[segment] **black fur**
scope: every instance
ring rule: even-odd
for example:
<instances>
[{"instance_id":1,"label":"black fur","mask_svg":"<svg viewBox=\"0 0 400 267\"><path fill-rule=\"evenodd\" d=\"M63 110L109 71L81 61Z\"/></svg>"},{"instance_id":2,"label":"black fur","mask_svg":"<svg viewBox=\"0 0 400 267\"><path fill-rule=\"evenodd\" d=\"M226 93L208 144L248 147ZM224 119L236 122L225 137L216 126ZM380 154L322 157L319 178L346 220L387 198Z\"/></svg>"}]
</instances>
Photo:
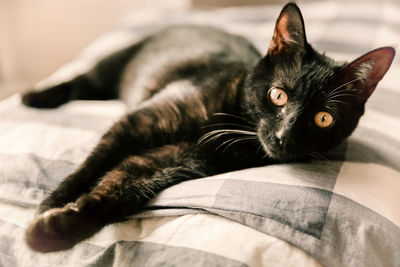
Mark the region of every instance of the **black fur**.
<instances>
[{"instance_id":1,"label":"black fur","mask_svg":"<svg viewBox=\"0 0 400 267\"><path fill-rule=\"evenodd\" d=\"M32 249L44 252L67 249L89 237L108 224L121 221L142 209L147 202L162 190L179 182L239 169L301 158L314 153L324 152L336 146L354 130L362 113L365 102L389 67L394 55L393 48L382 48L371 52L351 63L340 65L316 51L307 43L302 16L297 6L291 2L285 6L279 16L268 54L264 57L245 39L211 27L197 26L176 26L164 29L128 47L101 60L88 72L62 84L24 95L22 100L26 105L42 108L52 108L74 99L110 99L119 97L127 103L130 111L106 132L97 146L80 167L70 175L40 204L38 216L26 232L27 242ZM282 88L288 96L288 102L282 107L275 106L269 98L270 89L276 87ZM327 128L319 128L314 122L314 115L320 111L327 111L334 116L334 124Z\"/></svg>"}]
</instances>

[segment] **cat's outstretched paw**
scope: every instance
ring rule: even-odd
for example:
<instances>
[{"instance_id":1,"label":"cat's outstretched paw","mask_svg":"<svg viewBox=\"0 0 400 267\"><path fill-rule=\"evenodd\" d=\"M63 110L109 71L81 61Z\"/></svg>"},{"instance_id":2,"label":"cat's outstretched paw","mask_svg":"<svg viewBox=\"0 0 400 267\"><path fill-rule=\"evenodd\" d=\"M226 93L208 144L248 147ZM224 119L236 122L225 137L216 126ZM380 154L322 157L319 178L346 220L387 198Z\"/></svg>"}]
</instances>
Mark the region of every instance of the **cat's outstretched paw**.
<instances>
[{"instance_id":1,"label":"cat's outstretched paw","mask_svg":"<svg viewBox=\"0 0 400 267\"><path fill-rule=\"evenodd\" d=\"M69 249L79 242L93 235L98 229L94 223L80 213L75 204L69 204L62 208L57 208L49 210L37 217L27 230L25 235L26 241L30 248L36 251L43 252L49 252Z\"/></svg>"}]
</instances>

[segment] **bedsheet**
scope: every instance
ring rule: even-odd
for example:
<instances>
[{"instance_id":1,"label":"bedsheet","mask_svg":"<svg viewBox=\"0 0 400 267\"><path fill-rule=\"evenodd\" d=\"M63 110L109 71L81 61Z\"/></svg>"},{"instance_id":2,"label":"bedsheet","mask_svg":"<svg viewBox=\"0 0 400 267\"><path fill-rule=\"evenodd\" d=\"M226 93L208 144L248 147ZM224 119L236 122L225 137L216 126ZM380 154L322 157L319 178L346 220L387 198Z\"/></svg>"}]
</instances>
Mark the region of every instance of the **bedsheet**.
<instances>
[{"instance_id":1,"label":"bedsheet","mask_svg":"<svg viewBox=\"0 0 400 267\"><path fill-rule=\"evenodd\" d=\"M22 106L19 94L0 101L0 241L0 266L253 266L370 266L400 266L400 60L395 58L393 65L366 105L366 112L357 129L347 141L323 157L304 163L279 164L233 172L182 183L165 190L148 205L144 211L123 223L108 226L92 238L65 252L41 254L30 251L23 242L23 232L32 218L37 205L62 179L80 164L96 144L102 133L127 110L120 101L74 101L53 110L38 110ZM306 2L300 4L306 24L308 40L317 49L339 59L350 60L374 48L384 45L398 45L400 41L400 4L395 1L351 1ZM126 44L166 24L189 23L214 25L248 37L262 52L266 51L281 6L271 6L228 8L208 11L192 11L188 13L160 14L156 12L145 14L133 14L125 18L115 30L101 37L73 61L37 85L38 88L77 75L91 65L101 55Z\"/></svg>"}]
</instances>

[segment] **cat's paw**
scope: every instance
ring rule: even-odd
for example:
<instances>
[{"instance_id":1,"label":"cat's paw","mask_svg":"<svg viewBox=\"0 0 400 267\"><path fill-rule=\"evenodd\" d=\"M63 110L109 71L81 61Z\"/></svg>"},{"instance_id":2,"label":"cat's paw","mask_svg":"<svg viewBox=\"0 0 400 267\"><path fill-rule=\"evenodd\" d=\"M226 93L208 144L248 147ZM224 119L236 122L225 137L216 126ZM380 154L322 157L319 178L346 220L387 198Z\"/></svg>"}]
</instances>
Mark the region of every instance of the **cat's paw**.
<instances>
[{"instance_id":1,"label":"cat's paw","mask_svg":"<svg viewBox=\"0 0 400 267\"><path fill-rule=\"evenodd\" d=\"M71 86L67 83L61 84L51 88L42 91L34 92L36 91L26 93L22 95L22 103L28 106L38 108L55 108L69 101L70 99Z\"/></svg>"},{"instance_id":2,"label":"cat's paw","mask_svg":"<svg viewBox=\"0 0 400 267\"><path fill-rule=\"evenodd\" d=\"M30 248L36 251L43 252L48 252L64 250L72 248L77 243L89 237L99 229L90 220L82 215L74 204L69 204L62 208L51 209L40 215L34 221L27 230L25 236L26 241Z\"/></svg>"}]
</instances>

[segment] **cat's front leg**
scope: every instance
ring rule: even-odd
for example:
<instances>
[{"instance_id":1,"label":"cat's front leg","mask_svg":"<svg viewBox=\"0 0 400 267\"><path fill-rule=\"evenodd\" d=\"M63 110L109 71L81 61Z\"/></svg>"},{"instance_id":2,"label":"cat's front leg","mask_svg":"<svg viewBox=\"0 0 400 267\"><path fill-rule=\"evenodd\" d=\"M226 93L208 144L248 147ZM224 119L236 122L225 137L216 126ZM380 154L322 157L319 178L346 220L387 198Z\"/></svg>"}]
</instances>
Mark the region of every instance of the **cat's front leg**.
<instances>
[{"instance_id":1,"label":"cat's front leg","mask_svg":"<svg viewBox=\"0 0 400 267\"><path fill-rule=\"evenodd\" d=\"M125 158L130 155L138 155L149 149L162 146L166 144L178 142L182 140L195 140L198 133L199 126L207 117L206 109L200 97L189 93L177 96L173 92L170 97L168 92L160 94L160 97L155 97L143 103L142 107L125 116L117 122L104 134L99 143L83 163L74 173L70 175L43 201L39 207L39 213L42 213L52 208L60 208L70 202L74 202L83 194L88 193L91 188L96 185L98 179L114 168ZM214 110L209 109L211 113ZM189 104L190 108L186 108Z\"/></svg>"},{"instance_id":2,"label":"cat's front leg","mask_svg":"<svg viewBox=\"0 0 400 267\"><path fill-rule=\"evenodd\" d=\"M206 169L206 165L197 146L185 143L180 143L176 145L169 145L149 150L140 156L129 156L118 166L106 174L92 191L80 197L74 202L59 208L50 209L36 219L27 230L26 235L27 243L32 249L43 252L57 251L71 248L80 241L88 238L108 224L122 221L142 209L146 203L162 190L181 181L203 177L210 174Z\"/></svg>"},{"instance_id":3,"label":"cat's front leg","mask_svg":"<svg viewBox=\"0 0 400 267\"><path fill-rule=\"evenodd\" d=\"M45 198L39 206L38 213L41 214L50 209L55 208L60 208L70 202L74 202L79 197L83 194L88 193L92 187L94 187L98 181L105 173L113 168L123 160L128 154L134 151L131 147L131 142L134 142L133 138L129 134L129 129L131 126L126 116L116 123L104 134L95 148L77 170L65 178L51 194Z\"/></svg>"}]
</instances>

